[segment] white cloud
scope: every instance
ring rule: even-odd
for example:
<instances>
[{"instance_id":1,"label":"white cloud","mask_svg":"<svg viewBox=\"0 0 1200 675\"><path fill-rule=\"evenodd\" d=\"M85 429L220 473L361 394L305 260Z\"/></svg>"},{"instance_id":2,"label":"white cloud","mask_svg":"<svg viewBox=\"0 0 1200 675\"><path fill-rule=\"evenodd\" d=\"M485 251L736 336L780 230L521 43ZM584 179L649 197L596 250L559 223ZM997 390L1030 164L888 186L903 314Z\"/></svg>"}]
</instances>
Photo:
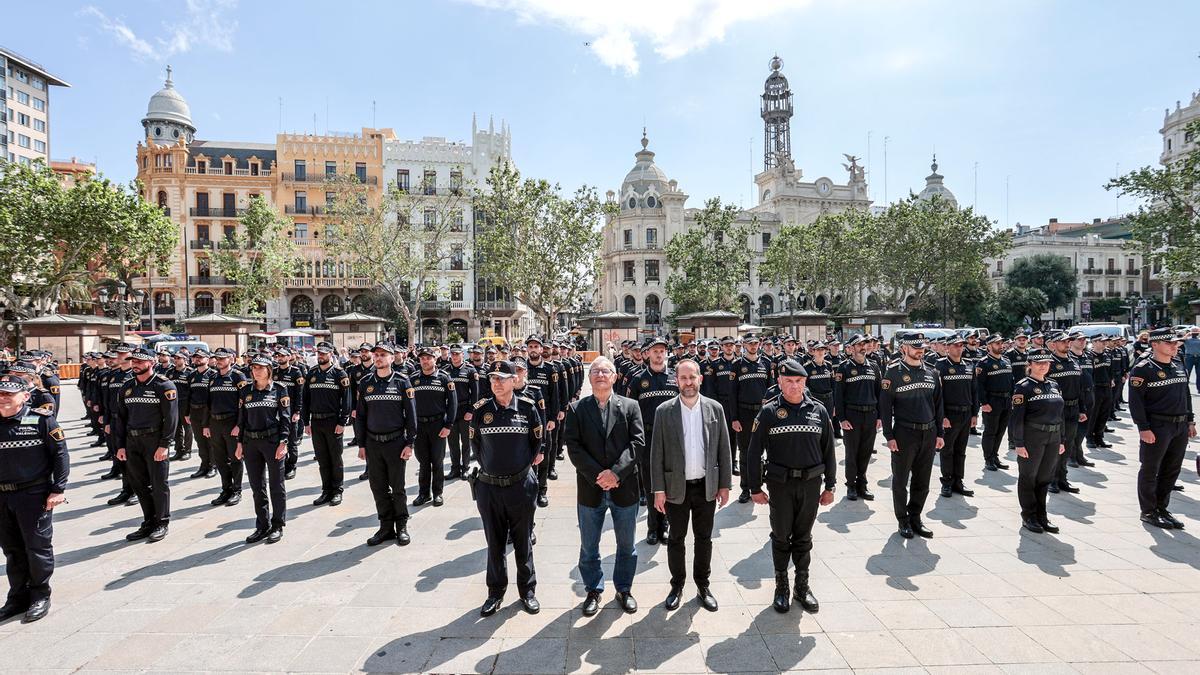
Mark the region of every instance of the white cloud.
<instances>
[{"instance_id":1,"label":"white cloud","mask_svg":"<svg viewBox=\"0 0 1200 675\"><path fill-rule=\"evenodd\" d=\"M622 70L629 76L639 72L638 44L647 41L656 54L667 60L678 58L723 39L728 28L737 23L758 20L812 4L809 0L464 0L478 6L515 13L521 21L533 23L544 22L554 24L583 36L592 52L608 67Z\"/></svg>"},{"instance_id":2,"label":"white cloud","mask_svg":"<svg viewBox=\"0 0 1200 675\"><path fill-rule=\"evenodd\" d=\"M95 18L101 30L112 35L118 44L129 49L135 58L144 59L163 60L177 54L186 53L197 47L201 46L225 52L233 51L233 36L237 29L237 20L227 18L227 13L235 11L239 0L186 0L183 20L162 24L162 34L152 38L153 42L139 35L120 18L110 17L93 5L86 6L80 11L81 15Z\"/></svg>"}]
</instances>

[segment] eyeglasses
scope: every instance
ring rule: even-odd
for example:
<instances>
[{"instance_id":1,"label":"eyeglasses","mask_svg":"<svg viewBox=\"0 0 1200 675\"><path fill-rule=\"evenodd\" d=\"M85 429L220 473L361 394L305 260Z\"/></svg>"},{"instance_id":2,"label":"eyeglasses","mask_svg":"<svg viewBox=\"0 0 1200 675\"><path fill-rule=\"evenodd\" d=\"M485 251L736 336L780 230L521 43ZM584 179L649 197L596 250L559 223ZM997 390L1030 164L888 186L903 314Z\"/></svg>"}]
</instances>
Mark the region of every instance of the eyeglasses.
<instances>
[{"instance_id":1,"label":"eyeglasses","mask_svg":"<svg viewBox=\"0 0 1200 675\"><path fill-rule=\"evenodd\" d=\"M600 369L594 369L590 370L590 375L595 376L606 376L610 375L614 373L614 371L610 369L602 368Z\"/></svg>"}]
</instances>

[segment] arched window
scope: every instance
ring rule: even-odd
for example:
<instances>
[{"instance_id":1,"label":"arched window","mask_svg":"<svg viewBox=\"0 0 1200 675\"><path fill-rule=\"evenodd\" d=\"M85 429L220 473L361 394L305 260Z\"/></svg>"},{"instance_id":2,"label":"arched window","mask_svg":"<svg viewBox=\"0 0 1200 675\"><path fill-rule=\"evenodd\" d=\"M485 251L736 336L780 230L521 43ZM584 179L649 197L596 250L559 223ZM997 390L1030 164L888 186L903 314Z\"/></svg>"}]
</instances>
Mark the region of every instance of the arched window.
<instances>
[{"instance_id":1,"label":"arched window","mask_svg":"<svg viewBox=\"0 0 1200 675\"><path fill-rule=\"evenodd\" d=\"M646 297L644 306L645 312L645 321L647 325L656 325L661 323L661 301L657 295L651 294Z\"/></svg>"},{"instance_id":2,"label":"arched window","mask_svg":"<svg viewBox=\"0 0 1200 675\"><path fill-rule=\"evenodd\" d=\"M232 292L227 291L222 293L220 297L221 307L221 311L225 313L231 312L233 309L233 296Z\"/></svg>"},{"instance_id":3,"label":"arched window","mask_svg":"<svg viewBox=\"0 0 1200 675\"><path fill-rule=\"evenodd\" d=\"M877 297L874 293L868 296L866 303L866 310L875 310L879 309L880 305Z\"/></svg>"},{"instance_id":4,"label":"arched window","mask_svg":"<svg viewBox=\"0 0 1200 675\"><path fill-rule=\"evenodd\" d=\"M332 294L324 297L321 301L321 312L325 317L336 316L343 313L343 299L338 295Z\"/></svg>"},{"instance_id":5,"label":"arched window","mask_svg":"<svg viewBox=\"0 0 1200 675\"><path fill-rule=\"evenodd\" d=\"M157 194L157 203L160 208L165 208L167 205L167 195L165 191L160 190Z\"/></svg>"},{"instance_id":6,"label":"arched window","mask_svg":"<svg viewBox=\"0 0 1200 675\"><path fill-rule=\"evenodd\" d=\"M292 299L290 306L291 310L291 320L294 327L311 326L313 320L314 308L314 304L312 299L305 295L299 295Z\"/></svg>"},{"instance_id":7,"label":"arched window","mask_svg":"<svg viewBox=\"0 0 1200 675\"><path fill-rule=\"evenodd\" d=\"M825 295L818 295L815 302L815 308L818 310L824 310L827 305L827 301Z\"/></svg>"},{"instance_id":8,"label":"arched window","mask_svg":"<svg viewBox=\"0 0 1200 675\"><path fill-rule=\"evenodd\" d=\"M195 294L194 305L194 314L198 315L211 314L214 310L214 299L212 293L205 291Z\"/></svg>"},{"instance_id":9,"label":"arched window","mask_svg":"<svg viewBox=\"0 0 1200 675\"><path fill-rule=\"evenodd\" d=\"M759 315L762 316L768 315L774 313L774 300L769 294L765 294L759 298Z\"/></svg>"},{"instance_id":10,"label":"arched window","mask_svg":"<svg viewBox=\"0 0 1200 675\"><path fill-rule=\"evenodd\" d=\"M752 302L748 296L743 295L739 297L738 302L741 309L742 319L742 323L751 324L752 316Z\"/></svg>"},{"instance_id":11,"label":"arched window","mask_svg":"<svg viewBox=\"0 0 1200 675\"><path fill-rule=\"evenodd\" d=\"M636 299L631 295L626 295L623 302L624 308L624 312L630 314L636 314Z\"/></svg>"},{"instance_id":12,"label":"arched window","mask_svg":"<svg viewBox=\"0 0 1200 675\"><path fill-rule=\"evenodd\" d=\"M167 291L155 292L155 297L154 305L156 309L156 313L161 313L173 311L174 303L174 297L172 293Z\"/></svg>"}]
</instances>

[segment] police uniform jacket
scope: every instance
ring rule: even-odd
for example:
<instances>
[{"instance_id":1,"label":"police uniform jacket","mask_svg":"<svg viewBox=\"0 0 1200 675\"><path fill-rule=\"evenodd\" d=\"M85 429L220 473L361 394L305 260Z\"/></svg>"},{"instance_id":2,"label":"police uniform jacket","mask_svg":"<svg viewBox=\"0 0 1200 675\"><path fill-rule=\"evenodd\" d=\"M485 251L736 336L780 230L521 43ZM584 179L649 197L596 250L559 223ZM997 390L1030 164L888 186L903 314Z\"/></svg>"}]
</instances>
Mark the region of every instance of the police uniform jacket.
<instances>
[{"instance_id":1,"label":"police uniform jacket","mask_svg":"<svg viewBox=\"0 0 1200 675\"><path fill-rule=\"evenodd\" d=\"M771 386L773 379L773 367L769 360L761 356L753 360L745 357L739 358L735 364L736 385L734 389L734 408L757 408L764 397L764 393Z\"/></svg>"},{"instance_id":2,"label":"police uniform jacket","mask_svg":"<svg viewBox=\"0 0 1200 675\"><path fill-rule=\"evenodd\" d=\"M457 367L451 364L446 367L445 371L454 384L456 395L457 409L455 415L456 420L460 419L471 410L474 403L481 399L481 388L479 372L469 363L465 361Z\"/></svg>"},{"instance_id":3,"label":"police uniform jacket","mask_svg":"<svg viewBox=\"0 0 1200 675\"><path fill-rule=\"evenodd\" d=\"M828 402L828 407L832 407L833 385L833 367L826 358L824 363L820 365L811 360L805 367L808 373L806 388L822 402ZM832 416L833 409L828 410Z\"/></svg>"},{"instance_id":4,"label":"police uniform jacket","mask_svg":"<svg viewBox=\"0 0 1200 675\"><path fill-rule=\"evenodd\" d=\"M938 360L935 367L941 380L944 412L947 416L951 414L960 415L964 413L973 413L980 405L974 379L974 370L970 364L961 359L957 363L946 357Z\"/></svg>"},{"instance_id":5,"label":"police uniform jacket","mask_svg":"<svg viewBox=\"0 0 1200 675\"><path fill-rule=\"evenodd\" d=\"M527 367L527 383L537 386L545 397L546 421L554 421L559 411L564 409L560 404L558 393L558 372L544 359L536 365L529 361Z\"/></svg>"},{"instance_id":6,"label":"police uniform jacket","mask_svg":"<svg viewBox=\"0 0 1200 675\"><path fill-rule=\"evenodd\" d=\"M176 388L177 394L177 404L178 414L180 418L189 415L190 399L190 376L193 369L187 366L180 368L172 366L164 374L167 378L173 382Z\"/></svg>"},{"instance_id":7,"label":"police uniform jacket","mask_svg":"<svg viewBox=\"0 0 1200 675\"><path fill-rule=\"evenodd\" d=\"M1004 356L994 357L989 355L976 363L975 374L980 405L990 404L995 408L1003 408L1010 405L1013 388L1013 371L1010 363Z\"/></svg>"},{"instance_id":8,"label":"police uniform jacket","mask_svg":"<svg viewBox=\"0 0 1200 675\"><path fill-rule=\"evenodd\" d=\"M878 400L880 391L881 371L871 359L865 357L861 364L850 357L838 365L834 372L834 410L839 417L845 418L850 410L849 406L853 406L856 413L867 413L860 408L869 408L877 415Z\"/></svg>"},{"instance_id":9,"label":"police uniform jacket","mask_svg":"<svg viewBox=\"0 0 1200 675\"><path fill-rule=\"evenodd\" d=\"M674 370L666 367L661 371L655 371L648 365L638 373L630 380L628 397L636 400L640 409L642 422L648 433L654 428L655 412L660 404L680 394Z\"/></svg>"},{"instance_id":10,"label":"police uniform jacket","mask_svg":"<svg viewBox=\"0 0 1200 675\"><path fill-rule=\"evenodd\" d=\"M1026 425L1035 424L1048 427L1061 425L1063 420L1064 400L1058 385L1053 379L1047 378L1040 382L1027 376L1018 383L1012 397L1012 411L1009 421L1009 435L1016 447L1025 447Z\"/></svg>"},{"instance_id":11,"label":"police uniform jacket","mask_svg":"<svg viewBox=\"0 0 1200 675\"><path fill-rule=\"evenodd\" d=\"M753 423L747 458L743 465L751 492L756 493L762 491L764 464L762 458L765 452L766 478L786 477L780 470L816 470L824 475L825 490L833 490L836 481L837 459L835 454L833 430L830 415L820 403L806 396L799 404L790 403L781 396L764 405Z\"/></svg>"},{"instance_id":12,"label":"police uniform jacket","mask_svg":"<svg viewBox=\"0 0 1200 675\"><path fill-rule=\"evenodd\" d=\"M308 370L304 378L301 403L299 407L303 425L309 426L314 419L319 420L335 419L335 426L347 426L352 408L351 399L351 383L349 375L342 368L331 364L328 368L316 367Z\"/></svg>"},{"instance_id":13,"label":"police uniform jacket","mask_svg":"<svg viewBox=\"0 0 1200 675\"><path fill-rule=\"evenodd\" d=\"M104 383L103 409L105 421L111 426L116 415L120 393L124 382L133 377L131 370L127 369L113 368L109 373Z\"/></svg>"},{"instance_id":14,"label":"police uniform jacket","mask_svg":"<svg viewBox=\"0 0 1200 675\"><path fill-rule=\"evenodd\" d=\"M414 393L416 414L419 420L434 417L441 418L436 423L445 429L452 428L457 414L457 397L453 379L445 372L435 368L432 373L426 374L419 370L410 380Z\"/></svg>"},{"instance_id":15,"label":"police uniform jacket","mask_svg":"<svg viewBox=\"0 0 1200 675\"><path fill-rule=\"evenodd\" d=\"M52 415L32 409L26 403L13 417L0 417L0 483L11 485L27 484L42 480L48 482L50 493L61 493L65 491L69 472L69 457L64 433Z\"/></svg>"},{"instance_id":16,"label":"police uniform jacket","mask_svg":"<svg viewBox=\"0 0 1200 675\"><path fill-rule=\"evenodd\" d=\"M413 399L414 392L408 380L399 373L394 371L382 378L376 370L361 380L354 422L356 436L364 446L369 436L390 437L405 446L411 445L416 438L416 412Z\"/></svg>"},{"instance_id":17,"label":"police uniform jacket","mask_svg":"<svg viewBox=\"0 0 1200 675\"><path fill-rule=\"evenodd\" d=\"M283 368L275 367L273 377L276 382L284 384L287 388L289 396L292 402L291 406L293 414L303 412L304 389L306 382L306 369L294 364Z\"/></svg>"},{"instance_id":18,"label":"police uniform jacket","mask_svg":"<svg viewBox=\"0 0 1200 675\"><path fill-rule=\"evenodd\" d=\"M897 422L912 424L932 424L939 437L943 435L941 420L945 418L941 390L941 381L936 372L924 365L910 366L901 359L889 365L882 378L879 407L883 436L889 441L894 439L894 427Z\"/></svg>"},{"instance_id":19,"label":"police uniform jacket","mask_svg":"<svg viewBox=\"0 0 1200 675\"><path fill-rule=\"evenodd\" d=\"M478 463L482 471L492 476L511 476L529 469L537 455L542 452L543 423L534 403L531 399L514 394L508 406L502 406L493 398L482 399L475 407L470 424L471 448L471 460Z\"/></svg>"},{"instance_id":20,"label":"police uniform jacket","mask_svg":"<svg viewBox=\"0 0 1200 675\"><path fill-rule=\"evenodd\" d=\"M207 367L203 370L195 368L188 373L188 393L184 402L181 407L182 414L190 417L193 413L193 408L202 408L206 410L209 404L211 383L216 370L211 367Z\"/></svg>"},{"instance_id":21,"label":"police uniform jacket","mask_svg":"<svg viewBox=\"0 0 1200 675\"><path fill-rule=\"evenodd\" d=\"M178 422L177 390L174 382L160 374L153 374L144 382L140 382L136 376L130 376L121 388L113 421L113 428L118 448L126 448L130 432L153 432L158 441L156 447L172 447Z\"/></svg>"},{"instance_id":22,"label":"police uniform jacket","mask_svg":"<svg viewBox=\"0 0 1200 675\"><path fill-rule=\"evenodd\" d=\"M240 392L241 400L238 422L240 437L243 442L250 440L269 440L275 445L288 443L291 436L292 427L290 420L292 415L290 394L287 385L273 380L266 388L260 389L252 382L243 387Z\"/></svg>"},{"instance_id":23,"label":"police uniform jacket","mask_svg":"<svg viewBox=\"0 0 1200 675\"><path fill-rule=\"evenodd\" d=\"M42 386L52 398L55 406L55 411L59 408L61 401L61 384L57 369L46 365L42 370L40 375Z\"/></svg>"},{"instance_id":24,"label":"police uniform jacket","mask_svg":"<svg viewBox=\"0 0 1200 675\"><path fill-rule=\"evenodd\" d=\"M1130 372L1129 405L1130 414L1139 431L1151 430L1155 422L1162 422L1166 418L1185 418L1189 422L1194 422L1194 416L1188 382L1188 373L1176 360L1164 365L1151 358L1146 358L1134 366Z\"/></svg>"},{"instance_id":25,"label":"police uniform jacket","mask_svg":"<svg viewBox=\"0 0 1200 675\"><path fill-rule=\"evenodd\" d=\"M1060 394L1064 400L1064 405L1070 405L1078 408L1079 412L1086 413L1093 404L1094 394L1090 382L1090 372L1085 373L1075 355L1069 353L1064 357L1060 357L1056 354L1052 355L1053 359L1046 378L1052 380L1058 385Z\"/></svg>"},{"instance_id":26,"label":"police uniform jacket","mask_svg":"<svg viewBox=\"0 0 1200 675\"><path fill-rule=\"evenodd\" d=\"M214 369L210 380L208 389L209 415L236 415L239 409L240 390L249 384L250 380L240 371L231 367L229 371L223 375L218 371Z\"/></svg>"},{"instance_id":27,"label":"police uniform jacket","mask_svg":"<svg viewBox=\"0 0 1200 675\"><path fill-rule=\"evenodd\" d=\"M1012 371L1014 382L1018 382L1025 377L1028 361L1027 351L1022 351L1014 346L1003 353L1003 356L1008 359Z\"/></svg>"}]
</instances>

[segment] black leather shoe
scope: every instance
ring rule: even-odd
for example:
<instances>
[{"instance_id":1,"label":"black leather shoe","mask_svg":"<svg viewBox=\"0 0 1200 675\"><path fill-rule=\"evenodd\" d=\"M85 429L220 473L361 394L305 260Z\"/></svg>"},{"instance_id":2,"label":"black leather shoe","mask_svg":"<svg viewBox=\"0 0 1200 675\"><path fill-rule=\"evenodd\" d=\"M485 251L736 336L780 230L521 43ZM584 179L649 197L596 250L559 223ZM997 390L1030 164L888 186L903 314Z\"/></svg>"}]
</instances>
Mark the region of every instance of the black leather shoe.
<instances>
[{"instance_id":1,"label":"black leather shoe","mask_svg":"<svg viewBox=\"0 0 1200 675\"><path fill-rule=\"evenodd\" d=\"M969 435L976 436L980 435L980 433L977 428L972 427L969 431Z\"/></svg>"},{"instance_id":2,"label":"black leather shoe","mask_svg":"<svg viewBox=\"0 0 1200 675\"><path fill-rule=\"evenodd\" d=\"M931 538L935 535L931 530L925 527L923 523L918 521L913 523L911 527L915 534L927 539Z\"/></svg>"},{"instance_id":3,"label":"black leather shoe","mask_svg":"<svg viewBox=\"0 0 1200 675\"><path fill-rule=\"evenodd\" d=\"M846 498L851 501L857 501L859 496L858 493L857 488L853 487L848 487L846 495Z\"/></svg>"},{"instance_id":4,"label":"black leather shoe","mask_svg":"<svg viewBox=\"0 0 1200 675\"><path fill-rule=\"evenodd\" d=\"M115 505L122 504L130 500L133 497L133 493L122 491L115 496L106 501L108 505Z\"/></svg>"},{"instance_id":5,"label":"black leather shoe","mask_svg":"<svg viewBox=\"0 0 1200 675\"><path fill-rule=\"evenodd\" d=\"M272 527L268 533L266 539L266 544L273 544L279 542L282 538L283 529L280 527Z\"/></svg>"},{"instance_id":6,"label":"black leather shoe","mask_svg":"<svg viewBox=\"0 0 1200 675\"><path fill-rule=\"evenodd\" d=\"M501 597L491 597L489 596L481 608L480 613L481 617L489 617L496 613L502 604L503 598Z\"/></svg>"},{"instance_id":7,"label":"black leather shoe","mask_svg":"<svg viewBox=\"0 0 1200 675\"><path fill-rule=\"evenodd\" d=\"M1107 448L1112 448L1113 446L1114 445L1105 441L1102 440L1096 443L1098 447Z\"/></svg>"},{"instance_id":8,"label":"black leather shoe","mask_svg":"<svg viewBox=\"0 0 1200 675\"><path fill-rule=\"evenodd\" d=\"M368 538L367 543L368 546L376 546L388 541L395 539L397 535L395 530L390 527L381 527L375 534Z\"/></svg>"},{"instance_id":9,"label":"black leather shoe","mask_svg":"<svg viewBox=\"0 0 1200 675\"><path fill-rule=\"evenodd\" d=\"M1140 519L1142 522L1164 529L1174 529L1173 525L1168 521L1164 519L1156 512L1141 513Z\"/></svg>"},{"instance_id":10,"label":"black leather shoe","mask_svg":"<svg viewBox=\"0 0 1200 675\"><path fill-rule=\"evenodd\" d=\"M440 495L434 495L431 504L435 507L439 507L444 505L444 501L443 496L439 494Z\"/></svg>"},{"instance_id":11,"label":"black leather shoe","mask_svg":"<svg viewBox=\"0 0 1200 675\"><path fill-rule=\"evenodd\" d=\"M444 476L444 480L452 480L457 479L462 477L462 470L453 466L449 473Z\"/></svg>"},{"instance_id":12,"label":"black leather shoe","mask_svg":"<svg viewBox=\"0 0 1200 675\"><path fill-rule=\"evenodd\" d=\"M1064 482L1058 485L1059 489L1063 492L1074 494L1079 493L1080 489L1068 483Z\"/></svg>"},{"instance_id":13,"label":"black leather shoe","mask_svg":"<svg viewBox=\"0 0 1200 675\"><path fill-rule=\"evenodd\" d=\"M232 493L226 501L225 504L226 507L231 507L239 504L242 498L242 493L239 491Z\"/></svg>"},{"instance_id":14,"label":"black leather shoe","mask_svg":"<svg viewBox=\"0 0 1200 675\"><path fill-rule=\"evenodd\" d=\"M406 546L411 542L411 538L407 530L406 524L401 524L397 526L395 537L396 535L396 546Z\"/></svg>"},{"instance_id":15,"label":"black leather shoe","mask_svg":"<svg viewBox=\"0 0 1200 675\"><path fill-rule=\"evenodd\" d=\"M196 471L189 475L189 478L195 479L196 478L206 477L208 470L202 467L196 470Z\"/></svg>"},{"instance_id":16,"label":"black leather shoe","mask_svg":"<svg viewBox=\"0 0 1200 675\"><path fill-rule=\"evenodd\" d=\"M423 506L423 505L432 501L431 497L423 495L419 495L418 497L414 499L411 505L415 507Z\"/></svg>"},{"instance_id":17,"label":"black leather shoe","mask_svg":"<svg viewBox=\"0 0 1200 675\"><path fill-rule=\"evenodd\" d=\"M1171 526L1175 529L1184 529L1185 525L1166 510L1161 508L1158 512L1159 517L1172 525Z\"/></svg>"},{"instance_id":18,"label":"black leather shoe","mask_svg":"<svg viewBox=\"0 0 1200 675\"><path fill-rule=\"evenodd\" d=\"M1106 433L1114 433L1117 431L1116 430L1106 426L1104 429L1105 434Z\"/></svg>"},{"instance_id":19,"label":"black leather shoe","mask_svg":"<svg viewBox=\"0 0 1200 675\"><path fill-rule=\"evenodd\" d=\"M48 614L50 607L50 600L47 598L34 601L26 612L23 621L25 623L31 623L39 620L43 618Z\"/></svg>"},{"instance_id":20,"label":"black leather shoe","mask_svg":"<svg viewBox=\"0 0 1200 675\"><path fill-rule=\"evenodd\" d=\"M1172 487L1172 490L1177 491L1184 491L1184 486L1181 484L1177 484Z\"/></svg>"},{"instance_id":21,"label":"black leather shoe","mask_svg":"<svg viewBox=\"0 0 1200 675\"><path fill-rule=\"evenodd\" d=\"M269 532L269 529L257 529L245 539L245 544L254 544L266 538Z\"/></svg>"},{"instance_id":22,"label":"black leather shoe","mask_svg":"<svg viewBox=\"0 0 1200 675\"><path fill-rule=\"evenodd\" d=\"M738 499L738 503L743 504L748 503L751 499L750 493L748 489L743 489L739 495Z\"/></svg>"},{"instance_id":23,"label":"black leather shoe","mask_svg":"<svg viewBox=\"0 0 1200 675\"><path fill-rule=\"evenodd\" d=\"M329 502L329 506L336 506L341 504L343 500L343 496L341 492L336 492L331 495Z\"/></svg>"},{"instance_id":24,"label":"black leather shoe","mask_svg":"<svg viewBox=\"0 0 1200 675\"><path fill-rule=\"evenodd\" d=\"M312 506L320 506L326 504L332 500L332 495L326 493L322 493L319 497L312 502Z\"/></svg>"},{"instance_id":25,"label":"black leather shoe","mask_svg":"<svg viewBox=\"0 0 1200 675\"><path fill-rule=\"evenodd\" d=\"M697 592L697 600L699 605L708 611L713 612L718 611L718 605L717 601L708 588L699 588Z\"/></svg>"},{"instance_id":26,"label":"black leather shoe","mask_svg":"<svg viewBox=\"0 0 1200 675\"><path fill-rule=\"evenodd\" d=\"M136 494L134 494L127 499L124 503L125 506L131 506L138 505L140 500Z\"/></svg>"},{"instance_id":27,"label":"black leather shoe","mask_svg":"<svg viewBox=\"0 0 1200 675\"><path fill-rule=\"evenodd\" d=\"M1059 487L1056 483L1051 483L1047 489L1049 493L1055 494L1059 494L1061 491Z\"/></svg>"},{"instance_id":28,"label":"black leather shoe","mask_svg":"<svg viewBox=\"0 0 1200 675\"><path fill-rule=\"evenodd\" d=\"M205 475L206 478L212 478L216 477L217 473L216 469L214 468L210 468Z\"/></svg>"},{"instance_id":29,"label":"black leather shoe","mask_svg":"<svg viewBox=\"0 0 1200 675\"><path fill-rule=\"evenodd\" d=\"M985 463L985 470L990 471L997 471L998 469L995 463L989 461Z\"/></svg>"},{"instance_id":30,"label":"black leather shoe","mask_svg":"<svg viewBox=\"0 0 1200 675\"><path fill-rule=\"evenodd\" d=\"M636 612L638 607L636 601L630 593L617 591L616 595L616 599L620 607L627 613L631 614Z\"/></svg>"},{"instance_id":31,"label":"black leather shoe","mask_svg":"<svg viewBox=\"0 0 1200 675\"><path fill-rule=\"evenodd\" d=\"M19 603L10 600L0 607L0 621L4 621L16 616L23 614L28 610L28 603Z\"/></svg>"},{"instance_id":32,"label":"black leather shoe","mask_svg":"<svg viewBox=\"0 0 1200 675\"><path fill-rule=\"evenodd\" d=\"M948 485L942 485L940 492L940 496L944 498L950 498L952 495L952 488Z\"/></svg>"},{"instance_id":33,"label":"black leather shoe","mask_svg":"<svg viewBox=\"0 0 1200 675\"><path fill-rule=\"evenodd\" d=\"M544 492L539 492L536 502L539 508L545 508L549 506L549 502L547 494Z\"/></svg>"},{"instance_id":34,"label":"black leather shoe","mask_svg":"<svg viewBox=\"0 0 1200 675\"><path fill-rule=\"evenodd\" d=\"M802 584L797 581L793 594L794 599L799 602L803 609L810 613L817 613L819 610L819 603L813 594L807 584Z\"/></svg>"},{"instance_id":35,"label":"black leather shoe","mask_svg":"<svg viewBox=\"0 0 1200 675\"><path fill-rule=\"evenodd\" d=\"M100 476L100 480L109 480L118 478L122 477L120 473L115 471L110 471Z\"/></svg>"},{"instance_id":36,"label":"black leather shoe","mask_svg":"<svg viewBox=\"0 0 1200 675\"><path fill-rule=\"evenodd\" d=\"M776 574L776 587L772 605L775 610L780 613L785 613L789 611L791 602L789 583L786 572Z\"/></svg>"},{"instance_id":37,"label":"black leather shoe","mask_svg":"<svg viewBox=\"0 0 1200 675\"><path fill-rule=\"evenodd\" d=\"M997 459L994 463L997 469L1002 470L1008 470L1010 467L1010 465L1004 463Z\"/></svg>"},{"instance_id":38,"label":"black leather shoe","mask_svg":"<svg viewBox=\"0 0 1200 675\"><path fill-rule=\"evenodd\" d=\"M547 476L549 480L558 480L558 474L556 469L549 469Z\"/></svg>"},{"instance_id":39,"label":"black leather shoe","mask_svg":"<svg viewBox=\"0 0 1200 675\"><path fill-rule=\"evenodd\" d=\"M599 605L600 593L595 591L587 592L587 595L582 605L582 615L589 617L594 616L599 610Z\"/></svg>"},{"instance_id":40,"label":"black leather shoe","mask_svg":"<svg viewBox=\"0 0 1200 675\"><path fill-rule=\"evenodd\" d=\"M537 539L536 532L531 532L530 537L530 542L531 546L537 544Z\"/></svg>"},{"instance_id":41,"label":"black leather shoe","mask_svg":"<svg viewBox=\"0 0 1200 675\"><path fill-rule=\"evenodd\" d=\"M530 614L538 614L540 611L540 604L534 595L522 598L523 609Z\"/></svg>"},{"instance_id":42,"label":"black leather shoe","mask_svg":"<svg viewBox=\"0 0 1200 675\"><path fill-rule=\"evenodd\" d=\"M102 439L97 439L97 440L91 443L88 447L98 447L102 446L106 444L104 440Z\"/></svg>"},{"instance_id":43,"label":"black leather shoe","mask_svg":"<svg viewBox=\"0 0 1200 675\"><path fill-rule=\"evenodd\" d=\"M732 466L731 471L732 475L736 476L740 476L740 468L737 462L734 462Z\"/></svg>"},{"instance_id":44,"label":"black leather shoe","mask_svg":"<svg viewBox=\"0 0 1200 675\"><path fill-rule=\"evenodd\" d=\"M957 494L961 495L965 497L972 497L976 494L974 491L967 488L965 486L962 482L956 482L952 487L952 491Z\"/></svg>"},{"instance_id":45,"label":"black leather shoe","mask_svg":"<svg viewBox=\"0 0 1200 675\"><path fill-rule=\"evenodd\" d=\"M359 476L358 480L363 481L368 480L369 476L368 472L366 471L365 471Z\"/></svg>"},{"instance_id":46,"label":"black leather shoe","mask_svg":"<svg viewBox=\"0 0 1200 675\"><path fill-rule=\"evenodd\" d=\"M1079 467L1091 467L1095 466L1095 463L1085 459L1076 460Z\"/></svg>"},{"instance_id":47,"label":"black leather shoe","mask_svg":"<svg viewBox=\"0 0 1200 675\"><path fill-rule=\"evenodd\" d=\"M1039 518L1038 523L1046 533L1056 534L1060 532L1060 528L1049 521L1045 518Z\"/></svg>"},{"instance_id":48,"label":"black leather shoe","mask_svg":"<svg viewBox=\"0 0 1200 675\"><path fill-rule=\"evenodd\" d=\"M898 529L899 534L906 539L910 539L914 538L915 534L913 529L911 525L907 523L900 523Z\"/></svg>"},{"instance_id":49,"label":"black leather shoe","mask_svg":"<svg viewBox=\"0 0 1200 675\"><path fill-rule=\"evenodd\" d=\"M168 526L165 522L158 525L149 533L148 538L149 542L159 542L167 536L168 532Z\"/></svg>"},{"instance_id":50,"label":"black leather shoe","mask_svg":"<svg viewBox=\"0 0 1200 675\"><path fill-rule=\"evenodd\" d=\"M154 528L152 526L144 524L134 531L126 535L126 540L131 542L145 539L149 537Z\"/></svg>"},{"instance_id":51,"label":"black leather shoe","mask_svg":"<svg viewBox=\"0 0 1200 675\"><path fill-rule=\"evenodd\" d=\"M682 588L678 587L672 586L664 603L664 608L668 610L677 610L681 602Z\"/></svg>"},{"instance_id":52,"label":"black leather shoe","mask_svg":"<svg viewBox=\"0 0 1200 675\"><path fill-rule=\"evenodd\" d=\"M658 533L655 531L650 531L647 536L646 542L651 545L657 545L659 542Z\"/></svg>"},{"instance_id":53,"label":"black leather shoe","mask_svg":"<svg viewBox=\"0 0 1200 675\"><path fill-rule=\"evenodd\" d=\"M1079 468L1080 464L1074 459L1069 459L1067 462L1067 466L1071 468Z\"/></svg>"},{"instance_id":54,"label":"black leather shoe","mask_svg":"<svg viewBox=\"0 0 1200 675\"><path fill-rule=\"evenodd\" d=\"M210 506L219 506L225 504L231 497L232 493L222 490L217 497L210 501Z\"/></svg>"},{"instance_id":55,"label":"black leather shoe","mask_svg":"<svg viewBox=\"0 0 1200 675\"><path fill-rule=\"evenodd\" d=\"M284 476L285 480L290 480L296 478L296 469L294 468L286 471Z\"/></svg>"},{"instance_id":56,"label":"black leather shoe","mask_svg":"<svg viewBox=\"0 0 1200 675\"><path fill-rule=\"evenodd\" d=\"M872 501L875 499L875 495L866 487L860 487L858 491L859 491L859 496L865 501Z\"/></svg>"},{"instance_id":57,"label":"black leather shoe","mask_svg":"<svg viewBox=\"0 0 1200 675\"><path fill-rule=\"evenodd\" d=\"M1039 534L1044 532L1044 528L1042 527L1040 523L1030 520L1023 520L1022 525L1023 528L1035 533Z\"/></svg>"}]
</instances>

